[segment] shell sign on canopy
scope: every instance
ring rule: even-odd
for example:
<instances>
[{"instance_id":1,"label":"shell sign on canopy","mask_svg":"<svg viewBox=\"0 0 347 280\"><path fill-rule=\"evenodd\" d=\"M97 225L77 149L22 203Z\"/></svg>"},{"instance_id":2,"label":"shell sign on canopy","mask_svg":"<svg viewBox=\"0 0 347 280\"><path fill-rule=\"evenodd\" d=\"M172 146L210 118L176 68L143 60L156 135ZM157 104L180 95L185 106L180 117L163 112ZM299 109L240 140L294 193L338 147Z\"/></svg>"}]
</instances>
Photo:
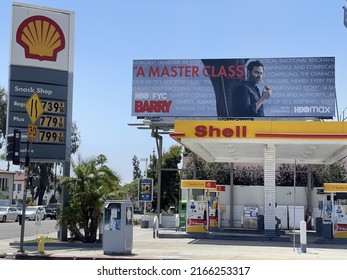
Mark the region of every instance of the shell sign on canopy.
<instances>
[{"instance_id":1,"label":"shell sign on canopy","mask_svg":"<svg viewBox=\"0 0 347 280\"><path fill-rule=\"evenodd\" d=\"M73 27L72 12L44 8L29 5L25 6L19 4L13 6L12 32L11 65L37 67L66 71L71 70L73 45Z\"/></svg>"}]
</instances>

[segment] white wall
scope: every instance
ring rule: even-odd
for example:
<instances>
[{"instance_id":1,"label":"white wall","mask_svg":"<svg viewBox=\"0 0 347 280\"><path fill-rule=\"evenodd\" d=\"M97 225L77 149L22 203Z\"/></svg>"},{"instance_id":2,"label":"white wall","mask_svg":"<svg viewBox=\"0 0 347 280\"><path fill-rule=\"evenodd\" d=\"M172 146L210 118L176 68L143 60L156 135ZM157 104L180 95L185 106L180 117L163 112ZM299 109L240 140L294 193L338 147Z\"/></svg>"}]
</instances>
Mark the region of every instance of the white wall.
<instances>
[{"instance_id":1,"label":"white wall","mask_svg":"<svg viewBox=\"0 0 347 280\"><path fill-rule=\"evenodd\" d=\"M226 186L225 192L221 192L219 198L220 206L222 210L221 223L222 227L242 227L242 218L244 206L256 206L259 210L259 215L264 215L264 186L234 186L233 199L233 212L232 223L230 226L230 186ZM276 187L276 201L278 208L276 211L283 217L281 220L282 228L287 229L287 214L282 213L287 206L298 206L296 216L296 220L302 219L302 214L301 205L305 214L307 207L307 188L301 187L290 187ZM316 187L311 190L312 218L312 225L314 226L315 217L321 217L321 212L318 208L318 200L325 200L324 195L318 195ZM295 201L294 198L294 191L295 193ZM291 228L291 221L290 226Z\"/></svg>"}]
</instances>

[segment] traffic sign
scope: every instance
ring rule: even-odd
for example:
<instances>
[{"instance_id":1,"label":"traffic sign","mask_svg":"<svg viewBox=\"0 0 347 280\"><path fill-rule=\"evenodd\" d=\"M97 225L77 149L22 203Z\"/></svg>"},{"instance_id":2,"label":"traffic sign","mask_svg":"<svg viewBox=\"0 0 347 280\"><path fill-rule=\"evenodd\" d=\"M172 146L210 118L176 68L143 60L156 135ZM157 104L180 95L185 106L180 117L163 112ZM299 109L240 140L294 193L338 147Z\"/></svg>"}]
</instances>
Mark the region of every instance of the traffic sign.
<instances>
[{"instance_id":1,"label":"traffic sign","mask_svg":"<svg viewBox=\"0 0 347 280\"><path fill-rule=\"evenodd\" d=\"M37 136L37 126L30 124L28 126L28 141L31 141L36 142Z\"/></svg>"},{"instance_id":2,"label":"traffic sign","mask_svg":"<svg viewBox=\"0 0 347 280\"><path fill-rule=\"evenodd\" d=\"M34 93L28 100L25 105L27 112L30 118L32 123L34 124L44 111L44 109L42 105L39 97L37 93L35 91Z\"/></svg>"}]
</instances>

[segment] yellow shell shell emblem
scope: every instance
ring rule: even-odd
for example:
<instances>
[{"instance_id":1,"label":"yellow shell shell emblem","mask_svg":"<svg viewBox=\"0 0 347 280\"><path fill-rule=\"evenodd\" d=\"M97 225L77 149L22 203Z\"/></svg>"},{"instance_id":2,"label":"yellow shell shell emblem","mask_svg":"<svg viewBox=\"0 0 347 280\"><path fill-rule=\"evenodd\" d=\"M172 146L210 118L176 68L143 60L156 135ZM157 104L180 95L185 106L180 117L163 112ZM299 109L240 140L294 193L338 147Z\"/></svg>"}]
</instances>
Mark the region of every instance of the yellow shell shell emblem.
<instances>
[{"instance_id":1,"label":"yellow shell shell emblem","mask_svg":"<svg viewBox=\"0 0 347 280\"><path fill-rule=\"evenodd\" d=\"M17 30L16 37L17 43L23 47L25 51L25 57L32 59L37 59L41 61L56 61L58 52L59 52L65 48L65 40L63 32L59 25L56 22L49 18L44 16L32 16L23 21L19 26Z\"/></svg>"}]
</instances>

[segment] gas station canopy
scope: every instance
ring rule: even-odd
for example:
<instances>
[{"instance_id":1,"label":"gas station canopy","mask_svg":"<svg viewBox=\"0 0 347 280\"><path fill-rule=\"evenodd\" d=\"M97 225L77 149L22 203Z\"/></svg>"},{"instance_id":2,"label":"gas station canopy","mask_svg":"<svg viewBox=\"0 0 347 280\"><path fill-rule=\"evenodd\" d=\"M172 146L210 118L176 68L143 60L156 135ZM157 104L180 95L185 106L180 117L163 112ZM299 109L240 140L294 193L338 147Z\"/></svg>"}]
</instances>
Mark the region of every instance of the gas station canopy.
<instances>
[{"instance_id":1,"label":"gas station canopy","mask_svg":"<svg viewBox=\"0 0 347 280\"><path fill-rule=\"evenodd\" d=\"M298 121L198 121L200 120L192 121L175 120L174 132L169 135L184 146L208 162L223 162L264 163L264 147L270 144L275 146L276 152L275 159L277 163L325 164L331 164L347 156L347 123L344 122Z\"/></svg>"}]
</instances>

